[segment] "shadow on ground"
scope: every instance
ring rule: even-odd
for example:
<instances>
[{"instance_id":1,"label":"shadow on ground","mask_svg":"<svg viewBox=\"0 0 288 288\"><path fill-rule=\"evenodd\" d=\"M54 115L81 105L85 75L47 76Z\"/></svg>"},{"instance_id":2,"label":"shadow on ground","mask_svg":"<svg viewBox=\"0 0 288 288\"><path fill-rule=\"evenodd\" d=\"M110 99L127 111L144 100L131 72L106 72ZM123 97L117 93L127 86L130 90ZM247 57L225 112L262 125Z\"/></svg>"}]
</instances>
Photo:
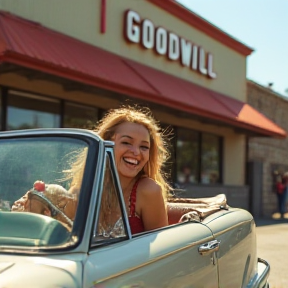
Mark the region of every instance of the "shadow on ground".
<instances>
[{"instance_id":1,"label":"shadow on ground","mask_svg":"<svg viewBox=\"0 0 288 288\"><path fill-rule=\"evenodd\" d=\"M283 217L282 218L280 213L274 213L271 217L261 218L255 218L255 222L257 227L261 226L272 225L283 224L287 224L288 222L288 213L285 213Z\"/></svg>"}]
</instances>

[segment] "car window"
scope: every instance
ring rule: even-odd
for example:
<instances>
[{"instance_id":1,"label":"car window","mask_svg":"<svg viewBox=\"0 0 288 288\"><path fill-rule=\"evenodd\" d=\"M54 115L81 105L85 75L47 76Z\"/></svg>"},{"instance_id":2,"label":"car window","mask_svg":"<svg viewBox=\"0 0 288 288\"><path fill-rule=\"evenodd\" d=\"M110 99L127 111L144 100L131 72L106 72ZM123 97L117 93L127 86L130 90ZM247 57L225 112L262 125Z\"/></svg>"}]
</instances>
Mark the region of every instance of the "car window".
<instances>
[{"instance_id":1,"label":"car window","mask_svg":"<svg viewBox=\"0 0 288 288\"><path fill-rule=\"evenodd\" d=\"M0 245L5 245L39 247L61 245L67 243L70 239L74 224L82 183L82 179L88 148L88 144L84 141L67 137L31 137L24 138L1 140L0 149ZM76 166L79 168L73 170L72 166L80 156L81 154L81 165Z\"/></svg>"},{"instance_id":2,"label":"car window","mask_svg":"<svg viewBox=\"0 0 288 288\"><path fill-rule=\"evenodd\" d=\"M98 215L97 221L95 221L96 225L94 231L92 239L93 244L98 244L103 242L107 242L112 239L119 239L127 238L127 234L123 220L124 218L119 199L119 191L117 191L115 183L115 176L113 173L111 163L112 158L106 153L105 165L105 169L102 189L100 209Z\"/></svg>"}]
</instances>

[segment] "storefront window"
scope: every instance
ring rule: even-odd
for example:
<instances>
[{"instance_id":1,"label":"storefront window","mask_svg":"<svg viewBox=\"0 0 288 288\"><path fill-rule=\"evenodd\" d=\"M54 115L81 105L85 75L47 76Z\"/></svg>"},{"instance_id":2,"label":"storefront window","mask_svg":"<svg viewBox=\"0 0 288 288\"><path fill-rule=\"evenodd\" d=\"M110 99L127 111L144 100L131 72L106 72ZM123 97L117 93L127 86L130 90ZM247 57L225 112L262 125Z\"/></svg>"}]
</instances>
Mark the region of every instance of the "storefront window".
<instances>
[{"instance_id":1,"label":"storefront window","mask_svg":"<svg viewBox=\"0 0 288 288\"><path fill-rule=\"evenodd\" d=\"M220 137L211 134L205 133L202 134L201 149L201 183L206 184L219 183L220 181L220 150Z\"/></svg>"},{"instance_id":2,"label":"storefront window","mask_svg":"<svg viewBox=\"0 0 288 288\"><path fill-rule=\"evenodd\" d=\"M221 183L221 152L222 150L221 137L212 134L199 132L183 128L177 128L175 162L175 170L176 187L184 188L192 184L198 184L196 183L206 184Z\"/></svg>"},{"instance_id":3,"label":"storefront window","mask_svg":"<svg viewBox=\"0 0 288 288\"><path fill-rule=\"evenodd\" d=\"M182 128L178 128L177 132L176 155L176 165L177 183L180 187L184 187L190 184L198 182L199 168L199 163L198 159L199 151L199 133L191 130Z\"/></svg>"},{"instance_id":4,"label":"storefront window","mask_svg":"<svg viewBox=\"0 0 288 288\"><path fill-rule=\"evenodd\" d=\"M98 119L98 109L96 108L86 106L73 103L66 102L65 104L64 121L63 127L74 128L92 128L96 123Z\"/></svg>"},{"instance_id":5,"label":"storefront window","mask_svg":"<svg viewBox=\"0 0 288 288\"><path fill-rule=\"evenodd\" d=\"M7 130L25 129L38 128L55 128L60 127L60 101L54 99L16 91L8 91L7 108Z\"/></svg>"}]
</instances>

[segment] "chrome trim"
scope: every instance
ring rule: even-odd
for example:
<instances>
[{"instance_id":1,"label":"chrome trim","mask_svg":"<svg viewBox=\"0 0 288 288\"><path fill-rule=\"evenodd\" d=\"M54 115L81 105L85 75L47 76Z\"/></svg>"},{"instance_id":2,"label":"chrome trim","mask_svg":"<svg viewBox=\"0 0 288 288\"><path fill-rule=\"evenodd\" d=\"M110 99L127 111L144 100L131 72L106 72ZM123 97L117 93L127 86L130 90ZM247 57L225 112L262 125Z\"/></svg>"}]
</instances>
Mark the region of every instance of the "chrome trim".
<instances>
[{"instance_id":1,"label":"chrome trim","mask_svg":"<svg viewBox=\"0 0 288 288\"><path fill-rule=\"evenodd\" d=\"M105 147L110 148L114 148L115 142L106 140L104 140L104 143Z\"/></svg>"},{"instance_id":2,"label":"chrome trim","mask_svg":"<svg viewBox=\"0 0 288 288\"><path fill-rule=\"evenodd\" d=\"M111 159L113 165L112 168L114 171L116 183L115 183L119 190L120 203L119 203L122 207L122 212L124 217L123 221L125 221L125 225L126 225L129 239L133 238L132 237L132 233L130 227L129 221L128 214L126 210L126 207L123 195L122 188L120 182L119 176L117 171L116 166L115 160L113 147L109 147L108 149L107 147L107 153L108 151L111 155L112 156ZM114 147L114 142L111 142L110 141L110 145L112 143ZM109 143L106 142L105 144L109 144Z\"/></svg>"},{"instance_id":3,"label":"chrome trim","mask_svg":"<svg viewBox=\"0 0 288 288\"><path fill-rule=\"evenodd\" d=\"M90 137L97 140L98 141L103 141L96 133L90 130L85 129L71 128L40 128L38 129L27 129L21 130L5 131L1 131L0 134L0 139L3 138L19 136L35 136L39 135L48 136L53 134L60 135L72 135L76 136L78 135Z\"/></svg>"},{"instance_id":4,"label":"chrome trim","mask_svg":"<svg viewBox=\"0 0 288 288\"><path fill-rule=\"evenodd\" d=\"M91 195L91 199L89 208L90 214L93 213L93 216L89 217L87 217L87 220L85 224L86 225L84 233L84 237L82 240L82 243L78 246L84 245L85 238L86 238L86 241L85 247L84 251L87 253L91 247L90 242L92 242L93 232L94 234L94 228L96 229L97 228L92 226L98 223L95 223L98 218L101 204L101 197L103 189L103 185L104 173L103 169L100 167L104 167L106 159L105 156L106 155L104 141L102 140L99 144L98 159L96 169L96 173L94 176L93 181L93 185ZM97 171L101 171L101 173L97 173ZM88 237L85 237L86 236L85 235L89 235ZM100 191L101 193L98 192Z\"/></svg>"},{"instance_id":5,"label":"chrome trim","mask_svg":"<svg viewBox=\"0 0 288 288\"><path fill-rule=\"evenodd\" d=\"M199 254L203 256L209 255L210 254L219 250L220 245L220 241L216 240L211 240L213 241L210 241L201 245L198 249Z\"/></svg>"},{"instance_id":6,"label":"chrome trim","mask_svg":"<svg viewBox=\"0 0 288 288\"><path fill-rule=\"evenodd\" d=\"M100 167L106 167L106 161L107 161L106 157L106 153L105 142L102 148L102 144L99 150L98 164L96 170L97 171L101 171L101 173L97 175L98 176L98 180L96 180L96 176L95 174L94 182L94 186L97 182L99 191L97 193L95 192L96 187L93 187L93 191L92 193L94 192L93 197L93 203L89 209L89 210L92 209L93 213L93 217L89 217L93 219L91 225L92 233L90 236L90 241L91 243L87 251L89 251L90 248L95 246L95 243L93 243L93 239L97 233L97 227L98 223L97 220L99 219L99 215L101 208L101 202L103 191L103 186L105 174L105 170L102 169L100 170Z\"/></svg>"},{"instance_id":7,"label":"chrome trim","mask_svg":"<svg viewBox=\"0 0 288 288\"><path fill-rule=\"evenodd\" d=\"M252 287L255 288L263 288L267 287L268 281L268 279L270 271L270 266L268 262L260 258L258 258L258 263L261 263L265 265L266 267L261 275L258 276L255 282L254 282Z\"/></svg>"}]
</instances>

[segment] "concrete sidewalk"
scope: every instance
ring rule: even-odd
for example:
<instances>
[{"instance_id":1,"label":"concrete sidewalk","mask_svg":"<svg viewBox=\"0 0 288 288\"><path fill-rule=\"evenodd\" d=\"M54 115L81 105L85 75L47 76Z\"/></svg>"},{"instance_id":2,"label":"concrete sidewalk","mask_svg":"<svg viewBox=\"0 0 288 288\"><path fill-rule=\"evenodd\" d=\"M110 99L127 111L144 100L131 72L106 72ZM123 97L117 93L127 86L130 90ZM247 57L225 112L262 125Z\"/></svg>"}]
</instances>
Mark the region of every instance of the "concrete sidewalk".
<instances>
[{"instance_id":1,"label":"concrete sidewalk","mask_svg":"<svg viewBox=\"0 0 288 288\"><path fill-rule=\"evenodd\" d=\"M262 258L268 262L269 262L271 268L269 280L270 288L288 288L288 219L278 219L268 218L266 219L255 219L256 224L257 242L257 249L258 257Z\"/></svg>"}]
</instances>

